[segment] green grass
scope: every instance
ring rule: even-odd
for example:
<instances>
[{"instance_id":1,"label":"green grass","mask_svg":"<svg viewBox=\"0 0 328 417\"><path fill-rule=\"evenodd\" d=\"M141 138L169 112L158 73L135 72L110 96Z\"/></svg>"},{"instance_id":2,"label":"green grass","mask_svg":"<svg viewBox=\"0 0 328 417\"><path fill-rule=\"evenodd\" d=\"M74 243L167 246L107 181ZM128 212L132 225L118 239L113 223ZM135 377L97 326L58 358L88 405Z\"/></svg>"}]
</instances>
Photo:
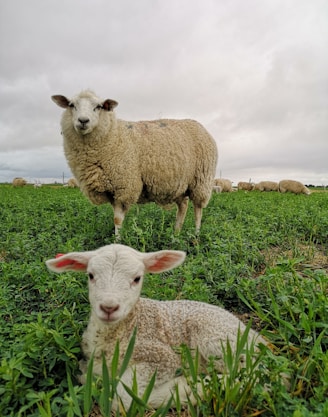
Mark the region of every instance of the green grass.
<instances>
[{"instance_id":1,"label":"green grass","mask_svg":"<svg viewBox=\"0 0 328 417\"><path fill-rule=\"evenodd\" d=\"M252 323L272 344L272 350L262 351L258 369L249 369L238 375L226 385L216 378L213 368L208 370L213 377L206 390L206 401L198 400L196 406L189 406L188 415L213 416L271 416L316 417L328 415L328 274L328 193L314 193L309 196L273 193L237 192L228 194L214 194L204 214L200 237L195 237L193 211L190 205L183 230L178 236L173 234L175 210L165 211L153 204L132 207L126 218L123 228L121 242L144 252L167 248L187 251L187 259L181 267L158 276L152 275L145 280L143 296L159 299L193 299L223 306L246 320L251 317ZM93 400L102 405L112 382L104 370L105 383L90 380L86 387L77 383L78 362L81 358L80 339L88 319L89 309L86 277L82 274L50 274L44 262L58 253L92 249L114 242L113 212L109 206L92 206L78 190L60 187L18 188L2 185L0 189L0 358L0 416L73 416L86 415ZM146 410L142 401L135 399L133 407L125 415L142 415ZM191 385L196 382L191 360L187 352L185 372L190 373ZM282 372L290 375L290 391L280 381ZM234 373L236 360L227 349L227 362ZM271 386L270 392L263 390L263 383ZM156 415L167 415L167 409L162 409ZM187 413L177 407L175 415Z\"/></svg>"}]
</instances>

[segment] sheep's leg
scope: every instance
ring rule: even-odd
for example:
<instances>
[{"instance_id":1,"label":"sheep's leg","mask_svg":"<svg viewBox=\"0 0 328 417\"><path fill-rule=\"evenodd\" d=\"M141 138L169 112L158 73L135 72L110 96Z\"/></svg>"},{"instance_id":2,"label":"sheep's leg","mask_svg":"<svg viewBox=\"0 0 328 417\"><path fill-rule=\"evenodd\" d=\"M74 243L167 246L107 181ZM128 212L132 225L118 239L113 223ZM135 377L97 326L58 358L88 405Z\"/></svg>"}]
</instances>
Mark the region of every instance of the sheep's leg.
<instances>
[{"instance_id":1,"label":"sheep's leg","mask_svg":"<svg viewBox=\"0 0 328 417\"><path fill-rule=\"evenodd\" d=\"M128 209L120 203L115 202L113 205L114 212L114 216L115 234L118 239L120 236L120 230L122 226L125 216L126 213Z\"/></svg>"},{"instance_id":2,"label":"sheep's leg","mask_svg":"<svg viewBox=\"0 0 328 417\"><path fill-rule=\"evenodd\" d=\"M184 222L186 214L188 207L188 202L189 198L187 197L182 197L184 198L176 203L178 207L177 215L176 216L175 231L178 232L180 231Z\"/></svg>"},{"instance_id":3,"label":"sheep's leg","mask_svg":"<svg viewBox=\"0 0 328 417\"><path fill-rule=\"evenodd\" d=\"M195 228L196 234L198 234L200 230L202 217L202 207L197 205L194 202L194 210L195 224Z\"/></svg>"}]
</instances>

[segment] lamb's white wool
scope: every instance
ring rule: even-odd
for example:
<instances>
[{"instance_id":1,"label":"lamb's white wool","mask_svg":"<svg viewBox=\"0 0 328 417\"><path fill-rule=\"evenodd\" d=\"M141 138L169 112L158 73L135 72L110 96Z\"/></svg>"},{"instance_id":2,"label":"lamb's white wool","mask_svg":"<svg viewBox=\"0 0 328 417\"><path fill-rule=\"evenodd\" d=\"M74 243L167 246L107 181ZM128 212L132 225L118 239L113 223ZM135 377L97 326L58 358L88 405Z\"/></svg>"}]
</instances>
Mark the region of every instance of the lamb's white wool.
<instances>
[{"instance_id":1,"label":"lamb's white wool","mask_svg":"<svg viewBox=\"0 0 328 417\"><path fill-rule=\"evenodd\" d=\"M181 264L185 258L185 253L180 251L166 250L149 253L142 253L127 246L112 244L93 251L69 253L47 261L48 268L56 272L73 271L86 271L89 278L89 298L91 306L91 313L89 323L83 335L82 348L87 361L80 366L83 373L91 356L94 352L94 374L102 374L102 352L105 356L107 364L110 370L115 344L119 341L121 361L125 353L134 329L138 328L134 351L128 368L121 378L124 383L131 387L133 371L136 370L139 394L142 395L153 374L157 372L155 385L149 400L149 405L156 408L169 399L178 384L181 402L187 402L187 395L190 389L184 376L177 376L177 370L181 368L181 358L175 348L183 344L194 351L198 348L201 359L201 364L205 365L210 357L217 357L216 364L218 372L223 372L224 368L222 347L229 341L233 351L236 347L238 331L244 333L245 327L241 321L223 308L200 302L184 300L176 301L158 301L150 299L139 298L145 273L159 273L173 268ZM259 334L252 330L248 333L248 345L255 343L265 343ZM121 385L118 392L126 408L132 400Z\"/></svg>"},{"instance_id":2,"label":"lamb's white wool","mask_svg":"<svg viewBox=\"0 0 328 417\"><path fill-rule=\"evenodd\" d=\"M311 193L309 189L304 185L301 182L293 180L283 180L279 182L279 190L281 193L290 192L297 194L303 194L310 195Z\"/></svg>"},{"instance_id":3,"label":"lamb's white wool","mask_svg":"<svg viewBox=\"0 0 328 417\"><path fill-rule=\"evenodd\" d=\"M182 227L188 206L188 196L194 206L196 233L200 228L203 208L206 207L211 196L213 181L217 160L217 148L214 140L201 124L192 120L179 120L165 119L150 121L131 122L117 119L113 111L118 103L110 99L103 100L90 91L83 91L72 100L60 95L52 96L52 100L65 110L62 117L61 124L66 158L82 192L95 204L110 203L114 210L115 233L118 234L126 213L132 204L153 202L163 206L176 202L178 209L175 227L177 231Z\"/></svg>"},{"instance_id":4,"label":"lamb's white wool","mask_svg":"<svg viewBox=\"0 0 328 417\"><path fill-rule=\"evenodd\" d=\"M279 184L278 182L270 181L262 181L256 184L255 185L255 190L264 191L279 191Z\"/></svg>"}]
</instances>

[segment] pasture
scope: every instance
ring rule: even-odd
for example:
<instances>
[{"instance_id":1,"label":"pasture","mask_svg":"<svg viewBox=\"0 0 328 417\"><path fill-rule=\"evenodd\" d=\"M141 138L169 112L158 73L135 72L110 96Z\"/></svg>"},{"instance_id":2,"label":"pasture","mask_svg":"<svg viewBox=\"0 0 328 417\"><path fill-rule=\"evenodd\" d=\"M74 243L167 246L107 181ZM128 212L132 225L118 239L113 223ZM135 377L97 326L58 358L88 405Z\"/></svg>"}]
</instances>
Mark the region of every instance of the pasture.
<instances>
[{"instance_id":1,"label":"pasture","mask_svg":"<svg viewBox=\"0 0 328 417\"><path fill-rule=\"evenodd\" d=\"M313 192L310 196L289 194L238 191L233 193L214 194L204 213L199 238L194 235L193 211L190 204L183 229L179 235L174 235L175 210L164 210L153 204L132 207L126 218L121 233L121 242L142 251L177 249L187 251L187 259L180 267L159 276L150 274L145 280L143 296L158 299L193 299L223 306L260 331L271 343L271 349L261 353L260 365L257 370L236 371L229 387L222 388L218 379L208 387L206 400L186 409L147 411L140 400L124 415L225 416L270 416L315 417L328 416L328 192ZM82 388L77 382L78 362L81 358L80 339L88 319L87 277L83 274L52 274L46 269L45 260L69 251L89 250L115 242L112 210L109 205L94 206L76 189L48 186L14 188L10 185L0 185L0 357L0 416L88 416L93 403L102 405L107 386L97 380ZM281 372L289 375L290 389L286 389L280 378ZM186 371L192 373L193 365L186 354ZM226 359L231 370L235 361L228 353ZM263 368L270 369L269 376L261 377ZM91 416L96 416L98 407L94 406ZM271 386L270 391L263 389L265 383Z\"/></svg>"}]
</instances>

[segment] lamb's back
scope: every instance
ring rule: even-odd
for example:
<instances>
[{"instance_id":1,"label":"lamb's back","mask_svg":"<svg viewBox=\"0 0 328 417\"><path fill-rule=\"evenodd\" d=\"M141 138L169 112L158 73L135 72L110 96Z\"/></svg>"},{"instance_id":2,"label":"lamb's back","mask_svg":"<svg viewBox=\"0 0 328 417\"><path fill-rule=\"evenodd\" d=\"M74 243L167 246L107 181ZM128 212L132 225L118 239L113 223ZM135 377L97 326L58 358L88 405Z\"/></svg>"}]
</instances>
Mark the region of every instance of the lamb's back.
<instances>
[{"instance_id":1,"label":"lamb's back","mask_svg":"<svg viewBox=\"0 0 328 417\"><path fill-rule=\"evenodd\" d=\"M225 341L231 337L235 339L239 326L242 331L245 327L239 319L225 309L205 303L187 300L162 301L151 300L140 298L140 318L138 326L139 333L143 333L148 338L160 339L165 343L172 346L177 346L185 344L193 348L197 346L200 341L208 338Z\"/></svg>"}]
</instances>

